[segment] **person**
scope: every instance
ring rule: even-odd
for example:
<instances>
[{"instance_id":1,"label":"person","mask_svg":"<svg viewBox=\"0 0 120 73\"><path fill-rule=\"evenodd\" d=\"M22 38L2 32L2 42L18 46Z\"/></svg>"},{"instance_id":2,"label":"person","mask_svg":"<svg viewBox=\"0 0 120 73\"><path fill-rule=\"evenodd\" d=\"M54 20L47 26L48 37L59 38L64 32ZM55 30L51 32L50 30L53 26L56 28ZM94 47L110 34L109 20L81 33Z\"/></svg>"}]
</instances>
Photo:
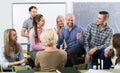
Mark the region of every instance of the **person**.
<instances>
[{"instance_id":1,"label":"person","mask_svg":"<svg viewBox=\"0 0 120 73\"><path fill-rule=\"evenodd\" d=\"M104 49L108 47L110 44L110 40L113 34L112 29L108 26L107 22L109 17L109 13L106 11L100 11L97 17L96 22L97 23L93 23L88 26L86 31L85 38L85 48L87 52L85 61L86 61L87 64L88 62L88 66L89 70L91 68L93 68L93 64L94 60L99 58L102 59L103 59L104 63L104 67L102 68L107 69L109 69L112 63L111 62L110 58L104 58Z\"/></svg>"},{"instance_id":2,"label":"person","mask_svg":"<svg viewBox=\"0 0 120 73\"><path fill-rule=\"evenodd\" d=\"M61 29L64 25L65 23L64 18L64 17L60 15L58 15L56 19L56 24L57 24L55 29L59 37L60 28Z\"/></svg>"},{"instance_id":3,"label":"person","mask_svg":"<svg viewBox=\"0 0 120 73\"><path fill-rule=\"evenodd\" d=\"M56 28L55 29L58 35L59 38L60 29L64 26L65 22L64 17L60 15L58 15L56 19ZM64 40L60 47L60 49L62 49L66 47L66 44Z\"/></svg>"},{"instance_id":4,"label":"person","mask_svg":"<svg viewBox=\"0 0 120 73\"><path fill-rule=\"evenodd\" d=\"M74 23L74 18L75 18L73 14L72 13L68 13L66 16L65 21L66 19L66 26L64 26L64 27L60 29L60 33L59 38L57 42L57 48L60 48L60 46L63 42L65 40L67 46L66 50L68 54L68 56L69 56L71 60L73 65L75 65L79 64L79 61L77 56L79 53L80 56L84 54L85 53L84 46L84 37L83 33L84 33L82 29L75 24Z\"/></svg>"},{"instance_id":5,"label":"person","mask_svg":"<svg viewBox=\"0 0 120 73\"><path fill-rule=\"evenodd\" d=\"M33 25L29 33L30 45L30 55L32 60L35 61L36 53L39 51L43 51L45 48L45 46L43 46L40 39L39 38L39 37L43 31L44 30L43 27L45 23L45 20L43 15L41 14L37 14L33 19Z\"/></svg>"},{"instance_id":6,"label":"person","mask_svg":"<svg viewBox=\"0 0 120 73\"><path fill-rule=\"evenodd\" d=\"M111 57L112 62L114 69L120 69L120 56L119 58L120 52L120 41L119 43L120 39L120 33L115 33L112 37L111 41L111 45L107 48L106 48L104 52L106 52L104 54L106 58ZM113 51L113 53L110 52Z\"/></svg>"},{"instance_id":7,"label":"person","mask_svg":"<svg viewBox=\"0 0 120 73\"><path fill-rule=\"evenodd\" d=\"M21 31L21 36L28 38L28 43L27 50L28 54L30 50L29 37L29 33L30 29L32 26L32 22L33 18L37 15L37 7L33 6L31 6L30 8L29 6L29 11L30 17L26 20L24 21ZM27 30L27 34L26 32Z\"/></svg>"},{"instance_id":8,"label":"person","mask_svg":"<svg viewBox=\"0 0 120 73\"><path fill-rule=\"evenodd\" d=\"M56 48L56 44L58 36L57 36L56 32L52 29L47 29L43 31L40 37L41 43L46 47L44 51L39 51L36 56L35 63L36 67L39 68L40 67L42 71L46 71L49 72L54 71L59 68L64 67L65 64L67 60L67 54L64 50L60 50Z\"/></svg>"},{"instance_id":9,"label":"person","mask_svg":"<svg viewBox=\"0 0 120 73\"><path fill-rule=\"evenodd\" d=\"M22 52L22 48L18 42L17 44L17 34L15 29L6 29L4 32L4 46L3 44L0 48L1 49L0 54L0 63L4 70L9 70L7 71L12 70L12 66L19 65L25 65L25 64L27 61L26 57L25 59Z\"/></svg>"}]
</instances>

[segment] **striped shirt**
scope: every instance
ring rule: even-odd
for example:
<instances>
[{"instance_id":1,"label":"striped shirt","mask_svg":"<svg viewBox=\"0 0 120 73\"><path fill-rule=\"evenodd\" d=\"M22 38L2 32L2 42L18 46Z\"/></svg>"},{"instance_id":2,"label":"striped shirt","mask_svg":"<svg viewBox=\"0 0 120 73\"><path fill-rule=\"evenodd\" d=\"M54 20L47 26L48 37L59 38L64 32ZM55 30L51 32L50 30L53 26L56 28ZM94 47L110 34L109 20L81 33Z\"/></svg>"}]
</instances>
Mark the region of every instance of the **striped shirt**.
<instances>
[{"instance_id":1,"label":"striped shirt","mask_svg":"<svg viewBox=\"0 0 120 73\"><path fill-rule=\"evenodd\" d=\"M89 25L85 33L85 47L86 51L90 50L91 48L95 48L99 49L106 48L110 45L110 41L113 34L112 29L111 30L107 24L105 28L106 29L101 30L103 31L100 30L98 25L94 23L90 25Z\"/></svg>"}]
</instances>

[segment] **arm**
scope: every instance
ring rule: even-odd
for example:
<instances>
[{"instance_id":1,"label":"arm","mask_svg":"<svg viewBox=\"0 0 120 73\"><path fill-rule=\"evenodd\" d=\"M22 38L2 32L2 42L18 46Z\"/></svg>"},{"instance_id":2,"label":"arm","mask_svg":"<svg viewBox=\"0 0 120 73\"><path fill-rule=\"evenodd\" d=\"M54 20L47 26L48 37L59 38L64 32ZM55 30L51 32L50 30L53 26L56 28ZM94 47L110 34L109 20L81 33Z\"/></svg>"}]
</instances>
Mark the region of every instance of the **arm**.
<instances>
[{"instance_id":1,"label":"arm","mask_svg":"<svg viewBox=\"0 0 120 73\"><path fill-rule=\"evenodd\" d=\"M22 28L21 32L21 36L26 37L28 38L29 36L29 34L25 32L28 30L26 28Z\"/></svg>"},{"instance_id":2,"label":"arm","mask_svg":"<svg viewBox=\"0 0 120 73\"><path fill-rule=\"evenodd\" d=\"M91 31L90 33L91 29L90 31L91 27L92 26L88 26L85 33L85 48L87 52L90 48L89 47L90 38L91 34L90 36Z\"/></svg>"},{"instance_id":3,"label":"arm","mask_svg":"<svg viewBox=\"0 0 120 73\"><path fill-rule=\"evenodd\" d=\"M18 54L19 60L22 60L20 61L24 60L23 61L22 65L25 65L25 62L27 62L27 58L24 58L22 50L22 49L21 45L20 47L19 56Z\"/></svg>"},{"instance_id":4,"label":"arm","mask_svg":"<svg viewBox=\"0 0 120 73\"><path fill-rule=\"evenodd\" d=\"M61 44L63 43L64 38L63 33L64 35L64 29L63 27L60 31L59 38L58 36L57 46L55 46L59 49Z\"/></svg>"},{"instance_id":5,"label":"arm","mask_svg":"<svg viewBox=\"0 0 120 73\"><path fill-rule=\"evenodd\" d=\"M40 66L39 59L40 61L39 56L39 51L36 55L35 61L35 65L38 69Z\"/></svg>"},{"instance_id":6,"label":"arm","mask_svg":"<svg viewBox=\"0 0 120 73\"><path fill-rule=\"evenodd\" d=\"M63 56L62 62L62 66L64 66L66 64L67 60L67 55L66 51L62 50L61 50L63 54L62 58Z\"/></svg>"},{"instance_id":7,"label":"arm","mask_svg":"<svg viewBox=\"0 0 120 73\"><path fill-rule=\"evenodd\" d=\"M35 43L35 36L34 38L35 33L33 28L32 28L29 33L30 45L33 50L36 50L45 49L45 48L42 44L41 42Z\"/></svg>"},{"instance_id":8,"label":"arm","mask_svg":"<svg viewBox=\"0 0 120 73\"><path fill-rule=\"evenodd\" d=\"M24 60L19 61L15 62L9 62L5 56L4 53L4 47L0 48L1 49L0 54L0 59L1 57L0 62L1 66L2 64L3 69L9 69L7 68L15 65L22 64Z\"/></svg>"}]
</instances>

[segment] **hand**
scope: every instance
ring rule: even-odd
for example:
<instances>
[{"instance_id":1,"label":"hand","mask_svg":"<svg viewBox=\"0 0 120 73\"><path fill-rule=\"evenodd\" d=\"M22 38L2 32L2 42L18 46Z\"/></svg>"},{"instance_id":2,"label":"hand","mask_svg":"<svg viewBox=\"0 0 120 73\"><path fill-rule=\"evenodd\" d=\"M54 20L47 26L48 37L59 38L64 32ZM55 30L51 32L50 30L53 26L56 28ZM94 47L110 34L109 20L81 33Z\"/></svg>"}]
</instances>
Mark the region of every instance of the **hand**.
<instances>
[{"instance_id":1,"label":"hand","mask_svg":"<svg viewBox=\"0 0 120 73\"><path fill-rule=\"evenodd\" d=\"M110 56L109 51L105 51L104 54L105 57L108 58Z\"/></svg>"},{"instance_id":2,"label":"hand","mask_svg":"<svg viewBox=\"0 0 120 73\"><path fill-rule=\"evenodd\" d=\"M79 41L82 34L82 32L78 33L77 33L76 37L77 41L78 39Z\"/></svg>"},{"instance_id":3,"label":"hand","mask_svg":"<svg viewBox=\"0 0 120 73\"><path fill-rule=\"evenodd\" d=\"M93 48L89 50L91 51L87 52L91 55L93 55L93 53L95 53L97 49L95 48Z\"/></svg>"},{"instance_id":4,"label":"hand","mask_svg":"<svg viewBox=\"0 0 120 73\"><path fill-rule=\"evenodd\" d=\"M90 59L91 59L91 55L88 53L87 52L85 59L85 63L89 63Z\"/></svg>"},{"instance_id":5,"label":"hand","mask_svg":"<svg viewBox=\"0 0 120 73\"><path fill-rule=\"evenodd\" d=\"M20 60L20 64L25 63L27 62L27 58L23 58L25 59Z\"/></svg>"}]
</instances>

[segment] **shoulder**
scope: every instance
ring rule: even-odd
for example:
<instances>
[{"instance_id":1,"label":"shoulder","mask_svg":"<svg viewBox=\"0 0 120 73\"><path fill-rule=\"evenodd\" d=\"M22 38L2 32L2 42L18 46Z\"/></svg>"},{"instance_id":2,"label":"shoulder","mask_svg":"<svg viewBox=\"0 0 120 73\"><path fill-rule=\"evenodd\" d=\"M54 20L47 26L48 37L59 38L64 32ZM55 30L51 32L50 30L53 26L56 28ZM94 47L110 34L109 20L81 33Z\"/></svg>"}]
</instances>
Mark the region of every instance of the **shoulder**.
<instances>
[{"instance_id":1,"label":"shoulder","mask_svg":"<svg viewBox=\"0 0 120 73\"><path fill-rule=\"evenodd\" d=\"M42 55L43 55L44 51L40 51L38 52L37 52L36 56L39 57Z\"/></svg>"},{"instance_id":2,"label":"shoulder","mask_svg":"<svg viewBox=\"0 0 120 73\"><path fill-rule=\"evenodd\" d=\"M31 28L30 31L30 33L35 33L34 28Z\"/></svg>"},{"instance_id":3,"label":"shoulder","mask_svg":"<svg viewBox=\"0 0 120 73\"><path fill-rule=\"evenodd\" d=\"M64 50L59 50L59 53L65 56L66 54L67 56L67 52Z\"/></svg>"}]
</instances>

